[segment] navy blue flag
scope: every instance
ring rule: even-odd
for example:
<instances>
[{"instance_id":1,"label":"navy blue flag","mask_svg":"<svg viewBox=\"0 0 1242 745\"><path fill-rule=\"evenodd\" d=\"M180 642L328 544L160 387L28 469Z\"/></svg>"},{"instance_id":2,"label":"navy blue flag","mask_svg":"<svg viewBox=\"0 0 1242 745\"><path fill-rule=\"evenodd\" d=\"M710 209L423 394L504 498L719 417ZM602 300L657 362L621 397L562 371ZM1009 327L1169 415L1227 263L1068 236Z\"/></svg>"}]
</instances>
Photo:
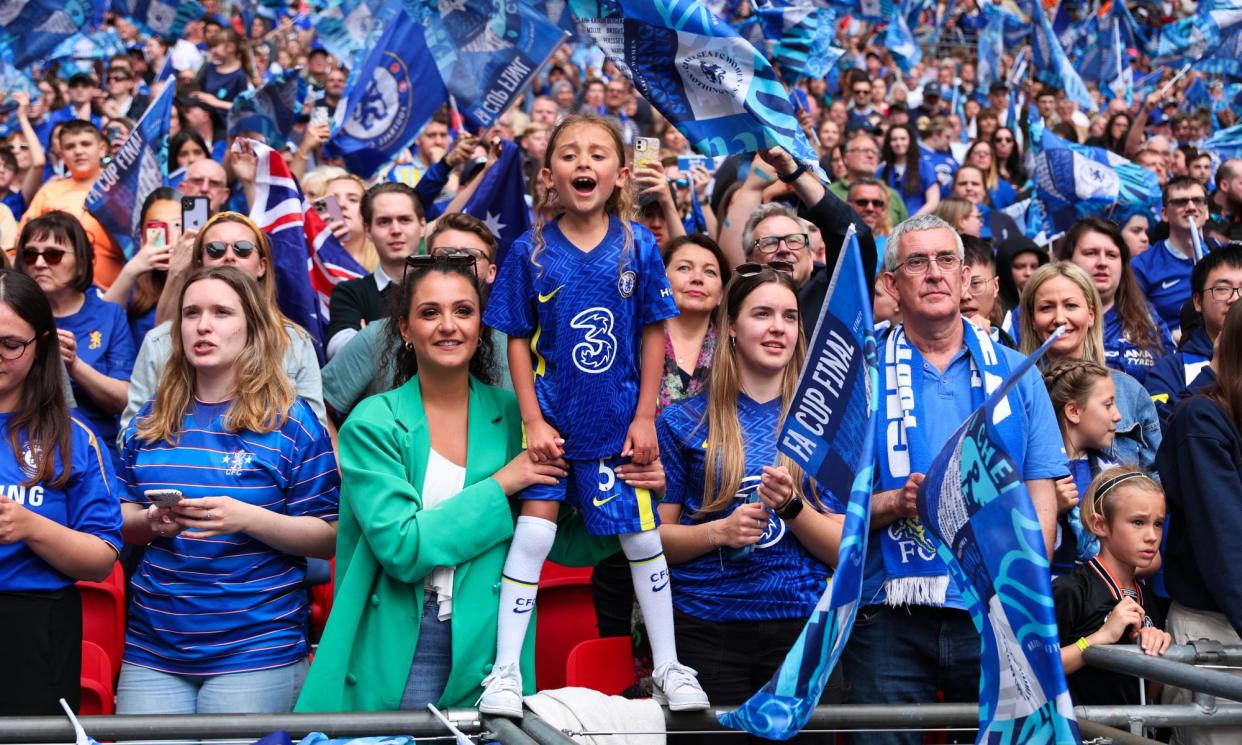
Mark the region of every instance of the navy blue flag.
<instances>
[{"instance_id":1,"label":"navy blue flag","mask_svg":"<svg viewBox=\"0 0 1242 745\"><path fill-rule=\"evenodd\" d=\"M307 85L300 68L293 68L277 74L258 88L240 94L234 101L228 116L227 133L230 138L244 133L260 135L267 144L276 149L283 149L299 115L307 92Z\"/></svg>"},{"instance_id":2,"label":"navy blue flag","mask_svg":"<svg viewBox=\"0 0 1242 745\"><path fill-rule=\"evenodd\" d=\"M1195 64L1194 68L1203 72L1227 76L1234 79L1242 79L1242 26L1235 26L1233 31L1225 35L1220 45Z\"/></svg>"},{"instance_id":3,"label":"navy blue flag","mask_svg":"<svg viewBox=\"0 0 1242 745\"><path fill-rule=\"evenodd\" d=\"M658 3L623 2L619 0L571 0L571 8L583 31L588 33L648 101L684 134L697 152L710 156L748 152L779 145L823 180L827 178L818 164L818 154L803 134L793 105L769 62L729 25L715 17L698 0L669 0Z\"/></svg>"},{"instance_id":4,"label":"navy blue flag","mask_svg":"<svg viewBox=\"0 0 1242 745\"><path fill-rule=\"evenodd\" d=\"M82 31L102 24L106 3L89 0L10 0L0 5L0 56L20 68L45 59L64 41Z\"/></svg>"},{"instance_id":5,"label":"navy blue flag","mask_svg":"<svg viewBox=\"0 0 1242 745\"><path fill-rule=\"evenodd\" d=\"M117 32L109 29L87 33L78 33L63 40L48 56L49 60L58 62L58 73L63 79L80 72L90 74L94 72L94 62L101 60L106 60L116 55L125 53L126 45Z\"/></svg>"},{"instance_id":6,"label":"navy blue flag","mask_svg":"<svg viewBox=\"0 0 1242 745\"><path fill-rule=\"evenodd\" d=\"M325 155L344 159L348 171L369 180L385 165L409 147L423 127L448 98L448 94L425 41L424 27L403 9L400 0L389 0L380 12L382 30L363 63L352 68L342 104L338 106L329 142L325 144Z\"/></svg>"},{"instance_id":7,"label":"navy blue flag","mask_svg":"<svg viewBox=\"0 0 1242 745\"><path fill-rule=\"evenodd\" d=\"M90 190L85 201L85 208L91 212L129 258L141 247L140 209L143 201L150 192L163 185L168 161L167 152L175 86L170 77L164 77L165 85L150 105ZM171 65L166 63L166 72L171 70Z\"/></svg>"},{"instance_id":8,"label":"navy blue flag","mask_svg":"<svg viewBox=\"0 0 1242 745\"><path fill-rule=\"evenodd\" d=\"M1065 230L1080 218L1090 216L1108 217L1140 213L1152 216L1156 214L1161 202L1161 190L1154 174L1108 150L1069 142L1044 129L1037 140L1034 128L1032 132L1033 143L1037 146L1034 177L1037 195L1042 202L1053 228L1058 231Z\"/></svg>"},{"instance_id":9,"label":"navy blue flag","mask_svg":"<svg viewBox=\"0 0 1242 745\"><path fill-rule=\"evenodd\" d=\"M501 266L508 247L530 227L530 212L524 199L525 187L521 167L520 151L516 144L507 140L502 142L501 151L497 162L484 174L478 187L462 211L483 221L497 238L498 249L492 265Z\"/></svg>"},{"instance_id":10,"label":"navy blue flag","mask_svg":"<svg viewBox=\"0 0 1242 745\"><path fill-rule=\"evenodd\" d=\"M174 41L182 35L188 23L202 18L206 13L205 8L196 0L112 0L112 6L115 13L127 18L147 34L153 34L167 41Z\"/></svg>"},{"instance_id":11,"label":"navy blue flag","mask_svg":"<svg viewBox=\"0 0 1242 745\"><path fill-rule=\"evenodd\" d=\"M531 7L576 40L578 36L577 27L569 7L569 0L528 0Z\"/></svg>"},{"instance_id":12,"label":"navy blue flag","mask_svg":"<svg viewBox=\"0 0 1242 745\"><path fill-rule=\"evenodd\" d=\"M1098 108L1078 73L1069 59L1056 36L1040 0L1031 0L1028 4L1033 26L1032 35L1032 66L1036 79L1064 92L1068 98L1081 107L1089 111L1094 111Z\"/></svg>"},{"instance_id":13,"label":"navy blue flag","mask_svg":"<svg viewBox=\"0 0 1242 745\"><path fill-rule=\"evenodd\" d=\"M426 41L448 91L455 99L462 115L472 130L487 129L521 94L537 72L569 34L524 3L507 0L458 0L454 3L430 4L425 20Z\"/></svg>"},{"instance_id":14,"label":"navy blue flag","mask_svg":"<svg viewBox=\"0 0 1242 745\"><path fill-rule=\"evenodd\" d=\"M804 629L773 678L737 710L718 715L721 724L769 739L788 740L803 728L814 709L849 637L859 604L868 539L879 385L875 338L871 307L871 284L865 279L858 242L852 226L834 272L791 406L779 437L778 448L801 466L819 485L838 497L849 496L836 570Z\"/></svg>"},{"instance_id":15,"label":"navy blue flag","mask_svg":"<svg viewBox=\"0 0 1242 745\"><path fill-rule=\"evenodd\" d=\"M936 538L937 550L964 599L982 641L978 743L1049 743L1079 745L1081 741L1060 658L1060 647L1052 595L1049 564L1040 523L1021 475L1021 464L1009 450L1021 444L1007 442L1001 431L1007 418L1016 416L1009 394L1060 334L1060 328L1033 354L1017 366L958 429L934 460L918 493L918 518Z\"/></svg>"}]
</instances>

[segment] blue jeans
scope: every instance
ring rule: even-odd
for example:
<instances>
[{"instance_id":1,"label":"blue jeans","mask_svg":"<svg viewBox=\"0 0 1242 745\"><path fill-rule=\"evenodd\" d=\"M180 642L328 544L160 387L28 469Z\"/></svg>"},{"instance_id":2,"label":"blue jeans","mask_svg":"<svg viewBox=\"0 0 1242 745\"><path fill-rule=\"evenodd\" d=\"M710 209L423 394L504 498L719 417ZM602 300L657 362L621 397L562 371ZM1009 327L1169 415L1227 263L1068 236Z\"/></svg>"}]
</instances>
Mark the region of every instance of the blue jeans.
<instances>
[{"instance_id":1,"label":"blue jeans","mask_svg":"<svg viewBox=\"0 0 1242 745\"><path fill-rule=\"evenodd\" d=\"M289 665L258 671L211 675L185 675L166 673L126 663L122 665L117 692L117 714L270 713L286 713L291 711L299 693L309 666L307 659Z\"/></svg>"},{"instance_id":2,"label":"blue jeans","mask_svg":"<svg viewBox=\"0 0 1242 745\"><path fill-rule=\"evenodd\" d=\"M979 694L980 638L967 611L921 606L894 608L884 605L869 605L860 609L842 659L847 690L846 701L851 704L890 704L935 703L937 690L944 692L946 702L977 702ZM854 745L920 745L925 741L922 731L860 733L847 736L847 743ZM949 732L950 741L974 743L975 733Z\"/></svg>"},{"instance_id":3,"label":"blue jeans","mask_svg":"<svg viewBox=\"0 0 1242 745\"><path fill-rule=\"evenodd\" d=\"M451 620L439 621L438 616L438 595L432 592L426 592L423 615L420 624L417 644L400 705L400 710L425 710L428 703L437 704L444 692L452 666L451 629Z\"/></svg>"}]
</instances>

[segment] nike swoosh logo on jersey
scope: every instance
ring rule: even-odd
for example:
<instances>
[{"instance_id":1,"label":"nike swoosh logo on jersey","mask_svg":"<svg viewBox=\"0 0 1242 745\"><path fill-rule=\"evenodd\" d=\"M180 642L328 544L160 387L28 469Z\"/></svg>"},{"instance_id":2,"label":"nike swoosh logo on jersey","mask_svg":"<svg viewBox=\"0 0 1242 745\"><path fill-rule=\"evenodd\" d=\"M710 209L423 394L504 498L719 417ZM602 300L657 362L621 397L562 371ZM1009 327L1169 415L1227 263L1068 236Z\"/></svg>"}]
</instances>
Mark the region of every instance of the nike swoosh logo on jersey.
<instances>
[{"instance_id":1,"label":"nike swoosh logo on jersey","mask_svg":"<svg viewBox=\"0 0 1242 745\"><path fill-rule=\"evenodd\" d=\"M600 507L616 498L620 494L614 494L605 499L593 498L592 502L595 507Z\"/></svg>"},{"instance_id":2,"label":"nike swoosh logo on jersey","mask_svg":"<svg viewBox=\"0 0 1242 745\"><path fill-rule=\"evenodd\" d=\"M1180 282L1180 277L1172 280L1166 280L1161 282L1161 289L1167 289L1172 287Z\"/></svg>"},{"instance_id":3,"label":"nike swoosh logo on jersey","mask_svg":"<svg viewBox=\"0 0 1242 745\"><path fill-rule=\"evenodd\" d=\"M545 295L543 294L538 294L538 303L545 303L549 301L562 289L563 289L564 285L559 286L551 292Z\"/></svg>"}]
</instances>

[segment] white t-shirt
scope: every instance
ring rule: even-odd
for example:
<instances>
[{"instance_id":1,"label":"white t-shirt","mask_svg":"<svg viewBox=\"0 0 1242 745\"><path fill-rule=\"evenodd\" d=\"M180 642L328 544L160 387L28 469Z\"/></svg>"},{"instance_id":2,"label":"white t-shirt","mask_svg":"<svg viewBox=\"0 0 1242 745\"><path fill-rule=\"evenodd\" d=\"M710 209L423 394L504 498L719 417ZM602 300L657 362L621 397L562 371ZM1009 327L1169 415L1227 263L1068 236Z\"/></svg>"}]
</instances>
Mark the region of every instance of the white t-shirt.
<instances>
[{"instance_id":1,"label":"white t-shirt","mask_svg":"<svg viewBox=\"0 0 1242 745\"><path fill-rule=\"evenodd\" d=\"M431 448L421 493L423 500L423 509L430 509L457 494L463 489L466 472L465 467L456 465ZM446 622L452 615L452 598L455 567L435 567L425 580L425 590L438 594L438 619Z\"/></svg>"}]
</instances>

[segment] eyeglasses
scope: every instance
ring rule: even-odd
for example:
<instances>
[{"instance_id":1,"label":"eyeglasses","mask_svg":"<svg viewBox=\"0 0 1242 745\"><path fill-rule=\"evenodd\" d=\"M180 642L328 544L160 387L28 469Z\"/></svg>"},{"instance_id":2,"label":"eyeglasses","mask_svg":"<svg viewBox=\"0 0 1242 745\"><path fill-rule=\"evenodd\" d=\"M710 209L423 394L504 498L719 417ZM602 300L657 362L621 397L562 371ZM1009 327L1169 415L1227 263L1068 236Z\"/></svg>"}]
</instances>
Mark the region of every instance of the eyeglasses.
<instances>
[{"instance_id":1,"label":"eyeglasses","mask_svg":"<svg viewBox=\"0 0 1242 745\"><path fill-rule=\"evenodd\" d=\"M60 264L65 256L68 252L62 249L49 249L39 250L31 248L24 248L22 252L22 256L24 263L28 266L34 266L41 256L47 266L56 266Z\"/></svg>"},{"instance_id":2,"label":"eyeglasses","mask_svg":"<svg viewBox=\"0 0 1242 745\"><path fill-rule=\"evenodd\" d=\"M845 153L860 153L874 155L878 155L878 149L871 147L850 147L845 149Z\"/></svg>"},{"instance_id":3,"label":"eyeglasses","mask_svg":"<svg viewBox=\"0 0 1242 745\"><path fill-rule=\"evenodd\" d=\"M1172 198L1168 200L1169 205L1175 208L1180 209L1190 205L1201 207L1206 205L1207 201L1205 197L1180 197L1178 198Z\"/></svg>"},{"instance_id":4,"label":"eyeglasses","mask_svg":"<svg viewBox=\"0 0 1242 745\"><path fill-rule=\"evenodd\" d=\"M129 82L133 79L131 74L113 74L108 76L109 82Z\"/></svg>"},{"instance_id":5,"label":"eyeglasses","mask_svg":"<svg viewBox=\"0 0 1242 745\"><path fill-rule=\"evenodd\" d=\"M995 278L973 277L971 280L968 288L971 295L977 296L985 293L992 284Z\"/></svg>"},{"instance_id":6,"label":"eyeglasses","mask_svg":"<svg viewBox=\"0 0 1242 745\"><path fill-rule=\"evenodd\" d=\"M30 150L30 146L23 144L10 145L10 149L15 152L25 152Z\"/></svg>"},{"instance_id":7,"label":"eyeglasses","mask_svg":"<svg viewBox=\"0 0 1242 745\"><path fill-rule=\"evenodd\" d=\"M1216 302L1227 302L1236 297L1242 296L1242 288L1221 285L1209 288L1208 291Z\"/></svg>"},{"instance_id":8,"label":"eyeglasses","mask_svg":"<svg viewBox=\"0 0 1242 745\"><path fill-rule=\"evenodd\" d=\"M257 243L243 240L230 243L222 241L215 241L204 244L204 249L207 256L214 260L223 259L230 247L237 259L245 259L258 249Z\"/></svg>"},{"instance_id":9,"label":"eyeglasses","mask_svg":"<svg viewBox=\"0 0 1242 745\"><path fill-rule=\"evenodd\" d=\"M760 274L765 270L772 270L783 273L792 274L795 268L794 263L780 260L774 260L766 263L749 262L738 265L734 270L734 275L742 277L752 277Z\"/></svg>"},{"instance_id":10,"label":"eyeglasses","mask_svg":"<svg viewBox=\"0 0 1242 745\"><path fill-rule=\"evenodd\" d=\"M182 183L196 186L204 189L209 188L227 188L227 182L221 180L211 179L204 177L185 178Z\"/></svg>"},{"instance_id":11,"label":"eyeglasses","mask_svg":"<svg viewBox=\"0 0 1242 745\"><path fill-rule=\"evenodd\" d=\"M905 261L898 264L894 267L894 272L904 268L908 274L919 275L926 273L933 260L942 272L951 272L956 270L961 266L962 258L954 253L943 253L937 255L933 258L926 255L918 254L910 257Z\"/></svg>"},{"instance_id":12,"label":"eyeglasses","mask_svg":"<svg viewBox=\"0 0 1242 745\"><path fill-rule=\"evenodd\" d=\"M431 251L431 255L436 258L449 259L460 256L467 256L476 261L481 260L490 261L490 255L485 251L477 248L457 247L445 246L447 247L439 247Z\"/></svg>"},{"instance_id":13,"label":"eyeglasses","mask_svg":"<svg viewBox=\"0 0 1242 745\"><path fill-rule=\"evenodd\" d=\"M1010 143L1014 142L1014 138L1010 137L995 137L993 142L1000 143Z\"/></svg>"},{"instance_id":14,"label":"eyeglasses","mask_svg":"<svg viewBox=\"0 0 1242 745\"><path fill-rule=\"evenodd\" d=\"M777 252L782 241L788 250L795 253L809 246L809 234L804 232L778 236L772 236L756 239L753 243L753 248L763 254L771 254Z\"/></svg>"},{"instance_id":15,"label":"eyeglasses","mask_svg":"<svg viewBox=\"0 0 1242 745\"><path fill-rule=\"evenodd\" d=\"M0 338L0 359L11 361L21 358L29 345L36 341L37 335L28 340L23 341L14 337L6 337Z\"/></svg>"},{"instance_id":16,"label":"eyeglasses","mask_svg":"<svg viewBox=\"0 0 1242 745\"><path fill-rule=\"evenodd\" d=\"M885 202L880 199L856 199L850 201L855 205L861 208L882 208L886 207Z\"/></svg>"},{"instance_id":17,"label":"eyeglasses","mask_svg":"<svg viewBox=\"0 0 1242 745\"><path fill-rule=\"evenodd\" d=\"M439 254L428 254L414 255L406 257L403 273L403 282L412 270L416 272L429 270L435 268L455 268L459 270L467 270L476 283L478 278L475 257L464 251L450 253Z\"/></svg>"},{"instance_id":18,"label":"eyeglasses","mask_svg":"<svg viewBox=\"0 0 1242 745\"><path fill-rule=\"evenodd\" d=\"M857 88L859 89L853 89L853 93L855 96L864 95L871 95L871 89Z\"/></svg>"}]
</instances>

